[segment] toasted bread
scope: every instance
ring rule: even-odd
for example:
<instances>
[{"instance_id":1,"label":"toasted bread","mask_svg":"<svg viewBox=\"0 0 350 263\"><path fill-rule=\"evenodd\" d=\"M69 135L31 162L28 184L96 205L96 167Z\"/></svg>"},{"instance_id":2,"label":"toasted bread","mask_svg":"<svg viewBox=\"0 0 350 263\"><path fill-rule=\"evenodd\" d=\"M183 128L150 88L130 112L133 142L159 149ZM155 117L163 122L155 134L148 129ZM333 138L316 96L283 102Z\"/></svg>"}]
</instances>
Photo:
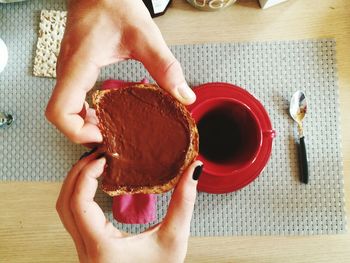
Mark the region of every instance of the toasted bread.
<instances>
[{"instance_id":1,"label":"toasted bread","mask_svg":"<svg viewBox=\"0 0 350 263\"><path fill-rule=\"evenodd\" d=\"M174 187L182 174L198 155L199 145L199 137L195 122L185 107L164 90L153 84L135 84L130 87L96 91L93 95L93 102L99 122L99 127L103 136L103 143L106 150L107 165L102 180L102 190L112 196L124 194L131 194L142 193L146 194L155 193L162 193L168 191Z\"/></svg>"}]
</instances>

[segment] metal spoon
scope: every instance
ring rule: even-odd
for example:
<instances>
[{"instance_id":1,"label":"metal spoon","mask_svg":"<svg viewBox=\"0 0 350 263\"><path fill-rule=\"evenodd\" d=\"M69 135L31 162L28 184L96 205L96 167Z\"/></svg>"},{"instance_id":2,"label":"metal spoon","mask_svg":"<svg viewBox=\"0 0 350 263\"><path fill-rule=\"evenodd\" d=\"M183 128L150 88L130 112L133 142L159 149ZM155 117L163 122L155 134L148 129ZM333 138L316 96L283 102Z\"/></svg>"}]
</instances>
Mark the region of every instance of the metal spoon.
<instances>
[{"instance_id":1,"label":"metal spoon","mask_svg":"<svg viewBox=\"0 0 350 263\"><path fill-rule=\"evenodd\" d=\"M299 140L300 140L299 147L299 158L300 174L300 178L301 182L307 184L308 182L308 167L306 149L303 130L302 122L306 114L307 110L307 106L305 94L301 91L296 91L298 92L295 92L291 99L290 105L289 112L292 118L297 122L298 126Z\"/></svg>"}]
</instances>

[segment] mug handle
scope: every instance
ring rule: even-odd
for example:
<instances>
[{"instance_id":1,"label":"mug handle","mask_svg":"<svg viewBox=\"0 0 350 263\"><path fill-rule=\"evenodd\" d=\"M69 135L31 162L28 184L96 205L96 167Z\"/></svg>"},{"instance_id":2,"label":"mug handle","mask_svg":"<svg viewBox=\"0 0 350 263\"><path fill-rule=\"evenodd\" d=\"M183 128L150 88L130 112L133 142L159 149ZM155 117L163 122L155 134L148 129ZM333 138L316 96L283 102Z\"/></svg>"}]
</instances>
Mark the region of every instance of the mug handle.
<instances>
[{"instance_id":1,"label":"mug handle","mask_svg":"<svg viewBox=\"0 0 350 263\"><path fill-rule=\"evenodd\" d=\"M276 137L276 131L272 129L273 130L267 130L263 131L263 137L267 137L272 139Z\"/></svg>"}]
</instances>

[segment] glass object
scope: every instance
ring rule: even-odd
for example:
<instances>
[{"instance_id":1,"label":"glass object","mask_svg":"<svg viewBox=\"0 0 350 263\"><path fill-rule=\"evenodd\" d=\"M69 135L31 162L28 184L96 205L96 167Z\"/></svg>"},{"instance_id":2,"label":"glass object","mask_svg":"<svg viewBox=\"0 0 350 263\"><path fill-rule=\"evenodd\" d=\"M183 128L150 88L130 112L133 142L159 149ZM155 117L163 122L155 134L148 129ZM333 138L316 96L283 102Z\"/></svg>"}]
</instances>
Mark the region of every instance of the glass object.
<instances>
[{"instance_id":1,"label":"glass object","mask_svg":"<svg viewBox=\"0 0 350 263\"><path fill-rule=\"evenodd\" d=\"M223 9L231 5L237 1L235 0L187 0L191 5L198 9L208 11L215 11Z\"/></svg>"},{"instance_id":2,"label":"glass object","mask_svg":"<svg viewBox=\"0 0 350 263\"><path fill-rule=\"evenodd\" d=\"M2 39L0 37L0 74L3 71L8 61L8 50L6 45Z\"/></svg>"},{"instance_id":3,"label":"glass object","mask_svg":"<svg viewBox=\"0 0 350 263\"><path fill-rule=\"evenodd\" d=\"M152 17L155 17L163 15L165 13L171 2L171 0L143 0L143 1L150 13Z\"/></svg>"},{"instance_id":4,"label":"glass object","mask_svg":"<svg viewBox=\"0 0 350 263\"><path fill-rule=\"evenodd\" d=\"M5 125L9 126L13 122L13 118L12 115L3 113L4 112L0 112L0 128L5 126Z\"/></svg>"}]
</instances>

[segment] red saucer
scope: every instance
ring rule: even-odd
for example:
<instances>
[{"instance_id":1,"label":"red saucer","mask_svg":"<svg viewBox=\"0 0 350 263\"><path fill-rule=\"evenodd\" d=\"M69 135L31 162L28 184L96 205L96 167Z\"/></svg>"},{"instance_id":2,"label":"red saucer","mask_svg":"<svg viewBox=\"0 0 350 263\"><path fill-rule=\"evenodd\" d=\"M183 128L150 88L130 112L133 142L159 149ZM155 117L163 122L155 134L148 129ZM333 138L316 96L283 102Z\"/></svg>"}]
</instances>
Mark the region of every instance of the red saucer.
<instances>
[{"instance_id":1,"label":"red saucer","mask_svg":"<svg viewBox=\"0 0 350 263\"><path fill-rule=\"evenodd\" d=\"M214 175L205 170L205 160L203 160L199 157L200 160L204 161L204 168L203 173L199 179L198 188L199 191L218 194L232 192L240 189L252 182L256 178L257 178L266 165L269 159L271 154L273 138L275 137L275 131L273 130L269 116L262 104L251 94L245 90L237 86L230 84L229 83L217 83L207 83L193 88L197 96L196 102L188 107L189 111L191 111L206 100L219 97L224 98L232 98L240 101L247 105L252 110L259 120L263 132L262 145L258 154L254 161L248 166L238 171L234 171L224 176L220 176Z\"/></svg>"}]
</instances>

